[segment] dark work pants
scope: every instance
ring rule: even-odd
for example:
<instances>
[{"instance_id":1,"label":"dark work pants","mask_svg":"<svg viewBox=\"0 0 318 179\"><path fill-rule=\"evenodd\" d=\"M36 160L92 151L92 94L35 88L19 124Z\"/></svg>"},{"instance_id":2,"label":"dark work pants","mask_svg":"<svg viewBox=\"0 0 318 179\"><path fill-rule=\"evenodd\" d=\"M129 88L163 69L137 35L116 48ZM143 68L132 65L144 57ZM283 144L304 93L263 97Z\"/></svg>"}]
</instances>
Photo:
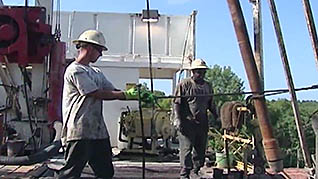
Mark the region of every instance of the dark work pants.
<instances>
[{"instance_id":1,"label":"dark work pants","mask_svg":"<svg viewBox=\"0 0 318 179\"><path fill-rule=\"evenodd\" d=\"M199 124L192 123L190 120L187 124L183 125L178 132L179 139L180 157L180 163L181 167L180 176L182 178L188 178L191 170L192 169L194 168L195 170L199 171L202 166L204 165L207 140L207 134L208 130L207 126L203 126Z\"/></svg>"},{"instance_id":2,"label":"dark work pants","mask_svg":"<svg viewBox=\"0 0 318 179\"><path fill-rule=\"evenodd\" d=\"M114 170L112 162L112 154L110 142L108 137L108 139L94 140L85 140L71 141L67 142L65 157L66 163L63 167L59 172L59 179L76 179L80 178L82 171L87 163L87 161L94 172L97 178L110 179L114 176Z\"/></svg>"}]
</instances>

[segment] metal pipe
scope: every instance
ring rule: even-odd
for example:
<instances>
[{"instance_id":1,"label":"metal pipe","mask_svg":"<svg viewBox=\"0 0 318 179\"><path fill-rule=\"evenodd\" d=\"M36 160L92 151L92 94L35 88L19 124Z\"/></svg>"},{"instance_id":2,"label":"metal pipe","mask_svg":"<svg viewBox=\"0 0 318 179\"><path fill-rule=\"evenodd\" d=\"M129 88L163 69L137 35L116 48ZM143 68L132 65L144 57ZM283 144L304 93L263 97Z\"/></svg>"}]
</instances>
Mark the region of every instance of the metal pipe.
<instances>
[{"instance_id":1,"label":"metal pipe","mask_svg":"<svg viewBox=\"0 0 318 179\"><path fill-rule=\"evenodd\" d=\"M193 58L196 59L196 16L198 12L197 10L194 10L192 14L191 15L192 23L193 35L192 33L193 41Z\"/></svg>"},{"instance_id":2,"label":"metal pipe","mask_svg":"<svg viewBox=\"0 0 318 179\"><path fill-rule=\"evenodd\" d=\"M315 179L318 179L318 166L317 168L318 160L318 111L314 112L314 113L311 118L312 122L312 127L315 133L315 160L316 165L315 168Z\"/></svg>"},{"instance_id":3,"label":"metal pipe","mask_svg":"<svg viewBox=\"0 0 318 179\"><path fill-rule=\"evenodd\" d=\"M261 86L261 90L264 90L264 73L263 54L263 47L262 32L262 28L261 7L261 0L250 0L251 4L252 3L253 11L253 15L254 35L254 52L255 60L258 71L258 72L260 79Z\"/></svg>"},{"instance_id":4,"label":"metal pipe","mask_svg":"<svg viewBox=\"0 0 318 179\"><path fill-rule=\"evenodd\" d=\"M171 47L170 33L171 23L171 19L170 17L166 17L166 21L165 26L166 30L165 34L166 32L165 37L165 55L167 56L171 56L171 49L170 51Z\"/></svg>"},{"instance_id":5,"label":"metal pipe","mask_svg":"<svg viewBox=\"0 0 318 179\"><path fill-rule=\"evenodd\" d=\"M299 110L298 104L292 77L289 65L287 54L284 43L283 37L277 12L274 0L268 0L269 6L271 10L271 13L274 26L276 34L280 52L281 57L284 68L285 74L286 79L289 91L294 114L298 134L303 155L306 167L312 167L312 163L310 159L310 152L309 154L307 143L306 143L304 131L302 127L302 123L300 115Z\"/></svg>"},{"instance_id":6,"label":"metal pipe","mask_svg":"<svg viewBox=\"0 0 318 179\"><path fill-rule=\"evenodd\" d=\"M6 92L7 96L10 95L12 89L9 87L14 85L13 84L13 83L11 79L10 80L10 76L8 76L5 70L1 64L0 66L0 79L4 85L4 88Z\"/></svg>"},{"instance_id":7,"label":"metal pipe","mask_svg":"<svg viewBox=\"0 0 318 179\"><path fill-rule=\"evenodd\" d=\"M309 0L302 0L303 5L308 29L312 44L312 47L314 52L316 64L317 70L318 68L318 43L317 32L315 26L315 25L311 8Z\"/></svg>"},{"instance_id":8,"label":"metal pipe","mask_svg":"<svg viewBox=\"0 0 318 179\"><path fill-rule=\"evenodd\" d=\"M315 179L318 179L318 165L317 167L318 161L318 136L316 131L315 144L315 160L316 164L315 169Z\"/></svg>"},{"instance_id":9,"label":"metal pipe","mask_svg":"<svg viewBox=\"0 0 318 179\"><path fill-rule=\"evenodd\" d=\"M143 112L142 114L141 94L141 85L137 85L138 93L138 102L139 106L140 120L141 129L142 139L142 179L145 179L145 154L146 156L145 151L145 142L146 142L144 131ZM148 17L150 17L149 15L148 13Z\"/></svg>"},{"instance_id":10,"label":"metal pipe","mask_svg":"<svg viewBox=\"0 0 318 179\"><path fill-rule=\"evenodd\" d=\"M150 21L147 21L147 26L148 48L149 62L149 66L150 84L150 90L152 94L154 91L153 73L152 58L152 49L151 32L151 28ZM150 4L149 0L146 0L147 17L151 18L150 17ZM152 103L152 115L151 126L154 126L153 122L153 118L154 114L153 112L155 109L155 105L156 104ZM153 136L153 132L151 129L151 136ZM143 178L145 177L143 171ZM154 144L154 141L152 141L152 144ZM141 111L141 107L140 105L140 109ZM142 119L142 116L141 117ZM143 147L144 149L144 146Z\"/></svg>"},{"instance_id":11,"label":"metal pipe","mask_svg":"<svg viewBox=\"0 0 318 179\"><path fill-rule=\"evenodd\" d=\"M147 43L148 47L149 63L149 67L150 83L150 88L152 94L153 92L153 80L152 63L152 50L151 45L152 47L151 38L151 28L150 21L147 21L147 31L148 45ZM145 1L147 2L147 16L150 17L149 0Z\"/></svg>"},{"instance_id":12,"label":"metal pipe","mask_svg":"<svg viewBox=\"0 0 318 179\"><path fill-rule=\"evenodd\" d=\"M261 91L261 86L259 77L252 50L247 31L247 29L243 15L240 4L238 0L227 0L231 15L236 34L240 49L243 61L249 82L250 88L254 91ZM254 99L254 104L262 135L263 139L264 150L268 161L269 165L273 171L279 172L283 170L283 162L281 152L276 139L274 138L271 125L269 121L268 112L264 96L259 97Z\"/></svg>"}]
</instances>

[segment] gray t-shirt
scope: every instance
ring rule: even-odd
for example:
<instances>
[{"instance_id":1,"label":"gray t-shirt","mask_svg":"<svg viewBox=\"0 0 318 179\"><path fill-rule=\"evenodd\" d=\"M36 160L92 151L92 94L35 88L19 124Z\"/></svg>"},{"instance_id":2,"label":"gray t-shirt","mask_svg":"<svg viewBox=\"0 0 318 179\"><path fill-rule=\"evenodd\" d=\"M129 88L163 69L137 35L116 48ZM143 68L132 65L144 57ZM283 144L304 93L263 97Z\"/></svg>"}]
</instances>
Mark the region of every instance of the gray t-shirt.
<instances>
[{"instance_id":1,"label":"gray t-shirt","mask_svg":"<svg viewBox=\"0 0 318 179\"><path fill-rule=\"evenodd\" d=\"M62 101L63 123L63 128L62 137L67 141L85 139L104 139L109 137L106 125L103 118L102 112L103 106L102 108L103 100L87 96L87 94L100 89L110 90L114 90L115 88L112 83L108 81L101 71L97 68L89 66L83 65L75 61L68 66L64 75L63 99Z\"/></svg>"},{"instance_id":2,"label":"gray t-shirt","mask_svg":"<svg viewBox=\"0 0 318 179\"><path fill-rule=\"evenodd\" d=\"M201 85L194 82L195 81L191 78L186 78L179 83L176 88L175 93L176 96L192 96L190 97L176 98L174 99L174 103L182 105L181 106L181 120L193 120L197 123L202 123L200 124L206 125L207 123L207 111L209 108L212 102L212 96L199 96L195 97L195 95L209 95L213 94L212 87L206 82L205 82Z\"/></svg>"}]
</instances>

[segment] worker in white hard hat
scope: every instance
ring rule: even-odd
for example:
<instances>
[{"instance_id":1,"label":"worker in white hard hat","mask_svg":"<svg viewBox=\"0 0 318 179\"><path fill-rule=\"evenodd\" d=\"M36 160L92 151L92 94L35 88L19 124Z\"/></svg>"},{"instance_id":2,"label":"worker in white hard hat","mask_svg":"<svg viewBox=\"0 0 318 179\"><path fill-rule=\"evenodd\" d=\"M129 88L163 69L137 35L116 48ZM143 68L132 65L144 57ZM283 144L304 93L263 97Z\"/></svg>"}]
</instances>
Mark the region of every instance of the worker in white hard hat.
<instances>
[{"instance_id":1,"label":"worker in white hard hat","mask_svg":"<svg viewBox=\"0 0 318 179\"><path fill-rule=\"evenodd\" d=\"M181 179L189 179L192 169L193 171L193 176L200 178L200 168L204 165L207 140L209 126L208 121L207 110L210 110L213 115L214 119L218 118L215 105L214 105L212 96L213 92L211 84L210 84L204 80L205 74L208 67L202 59L195 59L191 64L190 69L192 73L191 77L182 80L177 86L175 92L175 96L188 96L186 97L174 98L174 112L177 125L179 143L180 153L180 163L181 167L180 176ZM197 96L202 95L204 96Z\"/></svg>"},{"instance_id":2,"label":"worker in white hard hat","mask_svg":"<svg viewBox=\"0 0 318 179\"><path fill-rule=\"evenodd\" d=\"M107 50L104 36L101 32L94 30L87 30L80 35L78 39L73 41L78 51L78 57L67 68L64 75L63 100L62 101L63 121L62 142L66 148L65 153L66 163L59 172L58 178L79 178L83 169L88 162L97 178L112 178L114 174L114 170L112 162L112 154L109 136L102 112L103 100L138 100L137 91L133 88L127 91L121 91L116 89L113 85L103 74L98 68L90 66L90 63L94 63L102 54L102 52Z\"/></svg>"}]
</instances>

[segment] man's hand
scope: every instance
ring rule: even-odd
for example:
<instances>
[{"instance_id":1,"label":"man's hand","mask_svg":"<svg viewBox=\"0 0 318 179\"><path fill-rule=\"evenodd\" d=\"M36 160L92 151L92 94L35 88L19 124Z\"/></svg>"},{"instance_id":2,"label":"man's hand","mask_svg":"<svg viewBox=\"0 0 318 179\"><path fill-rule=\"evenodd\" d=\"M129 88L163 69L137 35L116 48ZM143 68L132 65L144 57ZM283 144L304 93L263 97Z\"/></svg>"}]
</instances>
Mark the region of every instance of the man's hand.
<instances>
[{"instance_id":1,"label":"man's hand","mask_svg":"<svg viewBox=\"0 0 318 179\"><path fill-rule=\"evenodd\" d=\"M138 90L137 92L136 88L130 88L129 90L125 91L124 90L124 94L126 98L126 100L138 100Z\"/></svg>"}]
</instances>

